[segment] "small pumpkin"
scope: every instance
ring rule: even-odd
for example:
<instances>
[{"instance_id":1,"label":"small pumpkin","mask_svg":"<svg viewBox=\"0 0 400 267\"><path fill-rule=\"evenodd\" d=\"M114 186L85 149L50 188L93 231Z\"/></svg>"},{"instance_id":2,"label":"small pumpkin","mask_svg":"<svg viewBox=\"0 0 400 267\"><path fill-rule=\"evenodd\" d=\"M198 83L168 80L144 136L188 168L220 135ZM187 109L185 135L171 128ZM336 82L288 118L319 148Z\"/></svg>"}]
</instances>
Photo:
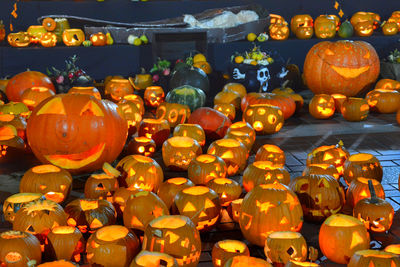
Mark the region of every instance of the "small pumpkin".
<instances>
[{"instance_id":1,"label":"small pumpkin","mask_svg":"<svg viewBox=\"0 0 400 267\"><path fill-rule=\"evenodd\" d=\"M150 108L156 108L162 103L165 101L165 94L163 88L160 86L150 86L146 88L144 94L144 99L145 105L149 107Z\"/></svg>"},{"instance_id":2,"label":"small pumpkin","mask_svg":"<svg viewBox=\"0 0 400 267\"><path fill-rule=\"evenodd\" d=\"M142 98L138 95L134 94L128 94L123 97L123 99L127 101L132 102L136 105L139 110L142 116L145 112L144 102Z\"/></svg>"},{"instance_id":3,"label":"small pumpkin","mask_svg":"<svg viewBox=\"0 0 400 267\"><path fill-rule=\"evenodd\" d=\"M226 239L227 240L222 240L215 243L212 250L212 259L213 265L217 267L221 267L225 266L225 263L231 258L235 256L242 255L249 256L250 254L249 250L246 244L241 241L236 240L232 240Z\"/></svg>"},{"instance_id":4,"label":"small pumpkin","mask_svg":"<svg viewBox=\"0 0 400 267\"><path fill-rule=\"evenodd\" d=\"M151 74L145 73L145 71L141 72L143 73L136 74L134 78L130 77L129 80L134 88L139 91L141 90L145 90L148 87L153 85L153 81L152 76Z\"/></svg>"},{"instance_id":5,"label":"small pumpkin","mask_svg":"<svg viewBox=\"0 0 400 267\"><path fill-rule=\"evenodd\" d=\"M201 147L197 141L190 137L175 136L168 139L163 143L162 150L162 156L165 166L173 170L178 170L183 171L188 169L190 163L194 158L202 153Z\"/></svg>"},{"instance_id":6,"label":"small pumpkin","mask_svg":"<svg viewBox=\"0 0 400 267\"><path fill-rule=\"evenodd\" d=\"M21 100L31 111L43 101L48 98L55 95L53 91L46 87L33 87L26 89L21 96Z\"/></svg>"},{"instance_id":7,"label":"small pumpkin","mask_svg":"<svg viewBox=\"0 0 400 267\"><path fill-rule=\"evenodd\" d=\"M105 96L109 98L111 100L115 102L117 102L121 100L125 96L133 93L134 90L131 84L128 79L118 78L113 78L110 80L106 82L108 83L105 83Z\"/></svg>"},{"instance_id":8,"label":"small pumpkin","mask_svg":"<svg viewBox=\"0 0 400 267\"><path fill-rule=\"evenodd\" d=\"M371 154L367 153L358 153L350 156L346 161L344 165L344 171L343 176L347 184L350 184L352 180L356 179L357 177L361 177L374 179L380 182L382 181L383 174L383 170L379 161L376 157Z\"/></svg>"},{"instance_id":9,"label":"small pumpkin","mask_svg":"<svg viewBox=\"0 0 400 267\"><path fill-rule=\"evenodd\" d=\"M172 88L176 88L181 86L188 85L201 89L205 94L208 94L209 92L210 87L209 80L206 73L201 69L200 68L185 66L186 67L179 68L174 71L171 75L171 77L169 83L169 87Z\"/></svg>"},{"instance_id":10,"label":"small pumpkin","mask_svg":"<svg viewBox=\"0 0 400 267\"><path fill-rule=\"evenodd\" d=\"M236 83L232 82L230 83L225 84L222 90L223 91L233 91L239 94L242 99L247 93L245 86L240 83Z\"/></svg>"},{"instance_id":11,"label":"small pumpkin","mask_svg":"<svg viewBox=\"0 0 400 267\"><path fill-rule=\"evenodd\" d=\"M391 79L381 79L376 83L375 88L376 89L390 89L399 91L400 89L400 81L398 81Z\"/></svg>"},{"instance_id":12,"label":"small pumpkin","mask_svg":"<svg viewBox=\"0 0 400 267\"><path fill-rule=\"evenodd\" d=\"M291 260L303 261L306 260L308 251L306 242L304 238L300 233L288 231L278 231L270 234L267 238L265 243L264 252L266 256L272 263L277 265L281 265L285 264Z\"/></svg>"},{"instance_id":13,"label":"small pumpkin","mask_svg":"<svg viewBox=\"0 0 400 267\"><path fill-rule=\"evenodd\" d=\"M298 28L313 26L313 20L310 14L299 14L297 15L296 15L291 18L290 27L291 30L294 34Z\"/></svg>"},{"instance_id":14,"label":"small pumpkin","mask_svg":"<svg viewBox=\"0 0 400 267\"><path fill-rule=\"evenodd\" d=\"M242 143L247 149L247 150L249 154L251 150L254 142L252 138L247 133L240 131L228 131L224 138L230 139L234 139Z\"/></svg>"},{"instance_id":15,"label":"small pumpkin","mask_svg":"<svg viewBox=\"0 0 400 267\"><path fill-rule=\"evenodd\" d=\"M177 87L168 92L165 101L171 103L176 103L185 105L189 106L191 112L205 105L206 100L206 96L203 90L200 89L189 85L183 85L178 87Z\"/></svg>"},{"instance_id":16,"label":"small pumpkin","mask_svg":"<svg viewBox=\"0 0 400 267\"><path fill-rule=\"evenodd\" d=\"M350 155L348 151L344 148L343 144L340 140L337 145L323 146L318 147L313 149L307 156L306 165L315 164L320 164L320 163L332 165L336 168L339 174L342 175L344 171L344 164L347 159Z\"/></svg>"},{"instance_id":17,"label":"small pumpkin","mask_svg":"<svg viewBox=\"0 0 400 267\"><path fill-rule=\"evenodd\" d=\"M221 158L219 156L207 154L203 154L198 156L190 162L188 169L188 177L194 184L199 185L205 185L211 180L215 178L226 178L227 168L225 161Z\"/></svg>"},{"instance_id":18,"label":"small pumpkin","mask_svg":"<svg viewBox=\"0 0 400 267\"><path fill-rule=\"evenodd\" d=\"M156 149L156 143L151 138L147 138L147 137L142 136L140 137L133 137L133 139L129 141L127 150L129 154L139 154L148 157L150 157L155 153Z\"/></svg>"},{"instance_id":19,"label":"small pumpkin","mask_svg":"<svg viewBox=\"0 0 400 267\"><path fill-rule=\"evenodd\" d=\"M341 106L341 113L344 118L348 121L361 121L366 119L369 113L369 107L368 103L365 99L361 98L348 97L345 101L344 100Z\"/></svg>"},{"instance_id":20,"label":"small pumpkin","mask_svg":"<svg viewBox=\"0 0 400 267\"><path fill-rule=\"evenodd\" d=\"M387 89L374 89L367 94L366 99L372 111L375 111L381 113L395 113L400 107L400 92L399 92L395 90Z\"/></svg>"},{"instance_id":21,"label":"small pumpkin","mask_svg":"<svg viewBox=\"0 0 400 267\"><path fill-rule=\"evenodd\" d=\"M227 134L228 133L231 131L238 131L243 132L249 135L249 136L252 140L254 144L256 137L255 129L254 131L253 127L248 123L243 121L239 121L234 123L228 128Z\"/></svg>"},{"instance_id":22,"label":"small pumpkin","mask_svg":"<svg viewBox=\"0 0 400 267\"><path fill-rule=\"evenodd\" d=\"M65 29L62 33L62 39L63 41L66 46L80 46L85 40L85 36L84 32L80 29Z\"/></svg>"},{"instance_id":23,"label":"small pumpkin","mask_svg":"<svg viewBox=\"0 0 400 267\"><path fill-rule=\"evenodd\" d=\"M157 192L157 194L163 202L164 202L168 209L170 209L170 208L174 202L174 199L177 193L182 190L186 188L194 186L194 184L189 180L185 178L181 177L175 177L177 178L172 178L167 180L163 183L162 183Z\"/></svg>"},{"instance_id":24,"label":"small pumpkin","mask_svg":"<svg viewBox=\"0 0 400 267\"><path fill-rule=\"evenodd\" d=\"M321 119L327 119L331 117L334 114L335 110L335 102L332 96L325 94L319 94L314 96L311 100L309 104L309 112L314 118Z\"/></svg>"},{"instance_id":25,"label":"small pumpkin","mask_svg":"<svg viewBox=\"0 0 400 267\"><path fill-rule=\"evenodd\" d=\"M131 136L135 134L138 130L142 117L141 113L138 107L134 102L123 99L117 103L118 108L120 112L123 116L127 124L128 130L128 135Z\"/></svg>"},{"instance_id":26,"label":"small pumpkin","mask_svg":"<svg viewBox=\"0 0 400 267\"><path fill-rule=\"evenodd\" d=\"M28 203L35 200L44 199L43 195L39 193L18 193L12 195L5 199L4 203L3 204L3 209L4 219L9 222L11 223L13 222L15 217L15 213L21 208Z\"/></svg>"},{"instance_id":27,"label":"small pumpkin","mask_svg":"<svg viewBox=\"0 0 400 267\"><path fill-rule=\"evenodd\" d=\"M290 33L289 28L286 23L281 23L283 24L271 24L269 27L269 32L271 39L281 41L288 39Z\"/></svg>"},{"instance_id":28,"label":"small pumpkin","mask_svg":"<svg viewBox=\"0 0 400 267\"><path fill-rule=\"evenodd\" d=\"M224 114L226 116L232 121L233 121L236 115L236 110L234 105L229 103L217 103L219 104L214 104L213 109L217 110Z\"/></svg>"},{"instance_id":29,"label":"small pumpkin","mask_svg":"<svg viewBox=\"0 0 400 267\"><path fill-rule=\"evenodd\" d=\"M107 45L107 38L105 34L100 32L89 35L91 36L90 37L90 41L91 41L93 46L103 46Z\"/></svg>"},{"instance_id":30,"label":"small pumpkin","mask_svg":"<svg viewBox=\"0 0 400 267\"><path fill-rule=\"evenodd\" d=\"M55 34L51 32L47 32L41 36L40 40L40 44L44 47L52 47L56 46L57 42L57 38L56 34Z\"/></svg>"},{"instance_id":31,"label":"small pumpkin","mask_svg":"<svg viewBox=\"0 0 400 267\"><path fill-rule=\"evenodd\" d=\"M28 33L26 32L18 32L16 33L9 33L7 36L7 40L10 45L14 47L27 47L31 43L31 39Z\"/></svg>"},{"instance_id":32,"label":"small pumpkin","mask_svg":"<svg viewBox=\"0 0 400 267\"><path fill-rule=\"evenodd\" d=\"M33 44L39 43L42 36L47 32L45 28L41 25L32 25L28 27L27 32L31 39L31 43L35 43Z\"/></svg>"},{"instance_id":33,"label":"small pumpkin","mask_svg":"<svg viewBox=\"0 0 400 267\"><path fill-rule=\"evenodd\" d=\"M395 35L399 32L399 28L396 22L389 22L385 21L381 26L383 34L388 36Z\"/></svg>"},{"instance_id":34,"label":"small pumpkin","mask_svg":"<svg viewBox=\"0 0 400 267\"><path fill-rule=\"evenodd\" d=\"M104 173L99 174L93 174L86 180L84 190L85 198L96 199L104 199L108 201L112 202L114 192L119 188L117 177Z\"/></svg>"},{"instance_id":35,"label":"small pumpkin","mask_svg":"<svg viewBox=\"0 0 400 267\"><path fill-rule=\"evenodd\" d=\"M316 37L322 39L332 38L335 36L336 32L336 23L335 18L329 15L321 15L315 19L314 25L314 29Z\"/></svg>"},{"instance_id":36,"label":"small pumpkin","mask_svg":"<svg viewBox=\"0 0 400 267\"><path fill-rule=\"evenodd\" d=\"M371 197L369 188L368 185L370 179L371 181L375 191L378 198L385 199L385 193L381 183L376 180L360 177L358 177L351 182L347 190L346 195L346 203L352 207L354 207L360 200Z\"/></svg>"}]
</instances>

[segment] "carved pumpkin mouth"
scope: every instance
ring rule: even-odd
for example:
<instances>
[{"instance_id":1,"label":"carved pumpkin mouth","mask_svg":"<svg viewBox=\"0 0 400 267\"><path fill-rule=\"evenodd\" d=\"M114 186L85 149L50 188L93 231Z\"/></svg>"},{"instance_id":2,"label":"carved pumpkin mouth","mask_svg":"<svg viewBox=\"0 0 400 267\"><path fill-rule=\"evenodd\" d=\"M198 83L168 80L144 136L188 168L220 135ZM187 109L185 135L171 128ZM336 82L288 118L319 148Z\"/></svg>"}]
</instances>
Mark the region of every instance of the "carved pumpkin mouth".
<instances>
[{"instance_id":1,"label":"carved pumpkin mouth","mask_svg":"<svg viewBox=\"0 0 400 267\"><path fill-rule=\"evenodd\" d=\"M369 70L370 66L366 66L358 68L343 67L339 67L332 65L331 64L331 68L338 74L343 77L348 79L352 79L357 77L361 75L363 73Z\"/></svg>"},{"instance_id":2,"label":"carved pumpkin mouth","mask_svg":"<svg viewBox=\"0 0 400 267\"><path fill-rule=\"evenodd\" d=\"M105 147L105 143L104 142L97 145L86 151L78 153L70 154L65 154L45 155L45 157L51 164L62 167L68 169L77 169L86 166L95 161L100 157L103 152Z\"/></svg>"}]
</instances>

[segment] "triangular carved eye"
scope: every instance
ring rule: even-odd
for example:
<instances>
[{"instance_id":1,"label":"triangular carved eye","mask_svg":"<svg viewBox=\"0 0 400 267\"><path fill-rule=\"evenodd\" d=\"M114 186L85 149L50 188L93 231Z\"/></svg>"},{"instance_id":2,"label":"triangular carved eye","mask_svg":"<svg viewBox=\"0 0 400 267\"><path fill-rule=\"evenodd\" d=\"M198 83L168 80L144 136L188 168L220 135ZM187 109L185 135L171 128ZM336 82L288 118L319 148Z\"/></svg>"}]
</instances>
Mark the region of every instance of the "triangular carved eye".
<instances>
[{"instance_id":1,"label":"triangular carved eye","mask_svg":"<svg viewBox=\"0 0 400 267\"><path fill-rule=\"evenodd\" d=\"M26 232L33 233L35 233L35 230L34 230L32 225L31 225L27 228Z\"/></svg>"},{"instance_id":2,"label":"triangular carved eye","mask_svg":"<svg viewBox=\"0 0 400 267\"><path fill-rule=\"evenodd\" d=\"M93 101L91 99L82 109L80 113L80 116L85 116L90 115L95 116L104 117L104 114L100 107Z\"/></svg>"},{"instance_id":3,"label":"triangular carved eye","mask_svg":"<svg viewBox=\"0 0 400 267\"><path fill-rule=\"evenodd\" d=\"M36 115L49 114L55 114L62 115L66 115L65 109L61 98L59 97L55 97L44 105L37 113Z\"/></svg>"}]
</instances>

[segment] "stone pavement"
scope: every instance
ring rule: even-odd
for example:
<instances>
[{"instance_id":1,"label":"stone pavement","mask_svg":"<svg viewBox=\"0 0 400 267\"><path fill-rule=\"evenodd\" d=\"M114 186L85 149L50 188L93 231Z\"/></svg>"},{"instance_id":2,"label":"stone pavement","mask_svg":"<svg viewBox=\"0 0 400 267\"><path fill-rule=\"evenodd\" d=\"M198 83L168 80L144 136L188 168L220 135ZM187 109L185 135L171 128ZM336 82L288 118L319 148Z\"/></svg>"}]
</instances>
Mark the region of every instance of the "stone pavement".
<instances>
[{"instance_id":1,"label":"stone pavement","mask_svg":"<svg viewBox=\"0 0 400 267\"><path fill-rule=\"evenodd\" d=\"M305 166L305 160L308 152L317 146L337 144L340 139L351 154L360 152L371 153L379 159L383 168L383 179L382 183L386 194L386 198L393 206L396 212L392 228L388 233L371 236L371 248L384 248L389 244L400 243L400 222L399 218L400 198L400 193L398 189L398 179L400 172L400 126L396 123L395 114L370 114L365 122L346 122L339 113L330 120L317 120L313 118L305 111L289 119L279 133L272 135L258 137L253 148L253 153L250 157L250 162L254 161L254 152L262 145L266 143L275 144L281 147L285 151L286 157L286 168L290 173L292 179L300 175ZM18 191L19 182L25 170L38 163L31 157L14 165L0 166L0 204L8 196ZM244 239L237 224L229 222L220 225L217 229L202 235L203 247L199 266L212 266L211 259L211 249L216 241L224 239ZM319 225L305 223L303 227L302 232L309 246L318 247L318 239ZM69 200L83 196L83 189L86 176L75 177L73 185L74 189ZM265 258L263 248L249 245L252 256ZM319 263L323 266L340 266L329 261L320 254ZM166 171L165 178L181 176L185 177L186 173L175 173ZM2 219L0 225L0 232L12 227ZM155 158L163 166L160 153ZM240 180L240 175L233 179Z\"/></svg>"}]
</instances>

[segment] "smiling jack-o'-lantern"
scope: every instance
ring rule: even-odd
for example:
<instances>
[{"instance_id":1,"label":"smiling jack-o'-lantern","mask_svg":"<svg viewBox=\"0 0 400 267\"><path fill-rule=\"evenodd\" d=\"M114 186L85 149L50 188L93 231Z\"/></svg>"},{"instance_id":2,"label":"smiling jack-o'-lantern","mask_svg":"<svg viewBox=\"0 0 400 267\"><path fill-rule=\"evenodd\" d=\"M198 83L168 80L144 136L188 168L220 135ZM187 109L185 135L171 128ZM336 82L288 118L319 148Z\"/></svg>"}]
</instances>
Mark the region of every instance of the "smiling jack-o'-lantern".
<instances>
[{"instance_id":1,"label":"smiling jack-o'-lantern","mask_svg":"<svg viewBox=\"0 0 400 267\"><path fill-rule=\"evenodd\" d=\"M80 29L65 29L62 34L62 39L63 41L66 46L80 46L85 40L85 36L84 32Z\"/></svg>"},{"instance_id":2,"label":"smiling jack-o'-lantern","mask_svg":"<svg viewBox=\"0 0 400 267\"><path fill-rule=\"evenodd\" d=\"M57 42L57 37L54 33L50 32L46 32L48 33L43 34L40 40L40 44L44 47L52 47L56 46Z\"/></svg>"},{"instance_id":3,"label":"smiling jack-o'-lantern","mask_svg":"<svg viewBox=\"0 0 400 267\"><path fill-rule=\"evenodd\" d=\"M344 164L346 160L350 155L348 151L344 147L342 142L340 141L337 145L323 146L318 147L314 149L307 155L307 159L306 163L307 165L314 164L327 164L335 166L339 174L342 175L344 171Z\"/></svg>"},{"instance_id":4,"label":"smiling jack-o'-lantern","mask_svg":"<svg viewBox=\"0 0 400 267\"><path fill-rule=\"evenodd\" d=\"M325 94L319 94L314 96L311 100L309 104L309 112L314 118L321 119L325 119L329 118L334 114L335 110L335 102L332 96Z\"/></svg>"},{"instance_id":5,"label":"smiling jack-o'-lantern","mask_svg":"<svg viewBox=\"0 0 400 267\"><path fill-rule=\"evenodd\" d=\"M291 260L303 261L306 260L308 250L306 242L304 238L300 233L288 231L278 231L270 234L267 238L265 243L264 252L267 257L270 261L278 266L285 264Z\"/></svg>"},{"instance_id":6,"label":"smiling jack-o'-lantern","mask_svg":"<svg viewBox=\"0 0 400 267\"><path fill-rule=\"evenodd\" d=\"M379 75L380 67L379 58L374 48L368 43L361 41L350 41L343 40L335 42L321 42L315 45L309 50L304 63L304 76L305 82L309 89L316 94L324 93L329 94L339 93L348 96L354 96L363 91L368 89L375 81Z\"/></svg>"},{"instance_id":7,"label":"smiling jack-o'-lantern","mask_svg":"<svg viewBox=\"0 0 400 267\"><path fill-rule=\"evenodd\" d=\"M31 43L31 39L27 32L20 32L16 33L9 33L7 37L7 40L10 45L14 47L27 47Z\"/></svg>"},{"instance_id":8,"label":"smiling jack-o'-lantern","mask_svg":"<svg viewBox=\"0 0 400 267\"><path fill-rule=\"evenodd\" d=\"M104 162L112 162L119 154L124 146L127 135L127 126L126 122L118 112L117 106L109 101L101 101L89 95L75 94L60 94L45 100L36 108L30 117L27 127L27 135L29 143L36 157L43 163L50 163L68 170L72 173L79 173L93 171L99 169ZM43 142L43 136L46 136L48 142Z\"/></svg>"},{"instance_id":9,"label":"smiling jack-o'-lantern","mask_svg":"<svg viewBox=\"0 0 400 267\"><path fill-rule=\"evenodd\" d=\"M381 25L382 31L384 35L389 35L387 36L395 35L399 32L399 28L396 22L383 22L385 23Z\"/></svg>"},{"instance_id":10,"label":"smiling jack-o'-lantern","mask_svg":"<svg viewBox=\"0 0 400 267\"><path fill-rule=\"evenodd\" d=\"M105 95L111 99L112 101L117 102L121 100L125 96L133 93L134 89L128 79L116 78L112 79L106 83L105 88Z\"/></svg>"},{"instance_id":11,"label":"smiling jack-o'-lantern","mask_svg":"<svg viewBox=\"0 0 400 267\"><path fill-rule=\"evenodd\" d=\"M290 33L289 28L287 25L288 24L272 24L271 26L270 24L269 31L270 37L274 40L280 40L278 41L286 40L289 36Z\"/></svg>"}]
</instances>

